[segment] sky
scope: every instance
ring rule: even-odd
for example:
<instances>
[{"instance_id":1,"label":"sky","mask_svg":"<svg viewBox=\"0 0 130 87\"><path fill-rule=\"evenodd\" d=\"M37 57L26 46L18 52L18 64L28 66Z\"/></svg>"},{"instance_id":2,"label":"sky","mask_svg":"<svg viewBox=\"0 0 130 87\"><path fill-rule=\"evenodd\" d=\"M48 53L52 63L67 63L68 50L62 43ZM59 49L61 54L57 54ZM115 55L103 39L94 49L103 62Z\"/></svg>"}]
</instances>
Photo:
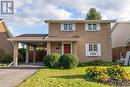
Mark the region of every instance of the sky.
<instances>
[{"instance_id":1,"label":"sky","mask_svg":"<svg viewBox=\"0 0 130 87\"><path fill-rule=\"evenodd\" d=\"M4 17L6 24L8 28L14 36L16 36L22 34L47 34L48 32L48 25L45 23L44 22L45 19L65 19L67 20L72 19L76 20L77 19L83 19L84 21L85 16L89 9L95 7L100 13L101 11L102 19L107 20L111 20L126 21L130 20L130 0L14 0L15 5L15 14L11 16L8 16Z\"/></svg>"}]
</instances>

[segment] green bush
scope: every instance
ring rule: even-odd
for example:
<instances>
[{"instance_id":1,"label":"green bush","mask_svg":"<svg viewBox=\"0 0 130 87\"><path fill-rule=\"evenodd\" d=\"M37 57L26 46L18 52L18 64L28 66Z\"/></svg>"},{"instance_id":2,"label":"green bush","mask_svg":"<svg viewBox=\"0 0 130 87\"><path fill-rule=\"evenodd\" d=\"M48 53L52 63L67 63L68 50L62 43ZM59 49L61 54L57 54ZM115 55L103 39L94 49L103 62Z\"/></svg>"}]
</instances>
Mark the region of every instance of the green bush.
<instances>
[{"instance_id":1,"label":"green bush","mask_svg":"<svg viewBox=\"0 0 130 87\"><path fill-rule=\"evenodd\" d=\"M0 62L3 63L11 63L13 60L12 55L6 54L3 49L0 49Z\"/></svg>"},{"instance_id":2,"label":"green bush","mask_svg":"<svg viewBox=\"0 0 130 87\"><path fill-rule=\"evenodd\" d=\"M26 49L25 48L21 48L20 50L19 48L19 57L18 61L20 62L24 62L26 57Z\"/></svg>"},{"instance_id":3,"label":"green bush","mask_svg":"<svg viewBox=\"0 0 130 87\"><path fill-rule=\"evenodd\" d=\"M72 54L68 54L60 56L59 62L60 66L64 68L64 69L68 69L77 67L77 66L79 62L78 57Z\"/></svg>"},{"instance_id":4,"label":"green bush","mask_svg":"<svg viewBox=\"0 0 130 87\"><path fill-rule=\"evenodd\" d=\"M13 59L12 55L6 54L5 54L3 58L3 63L10 63L14 60Z\"/></svg>"},{"instance_id":5,"label":"green bush","mask_svg":"<svg viewBox=\"0 0 130 87\"><path fill-rule=\"evenodd\" d=\"M44 56L43 61L45 65L46 66L50 68L58 68L58 63L60 55L58 54L51 54L53 55L48 55Z\"/></svg>"},{"instance_id":6,"label":"green bush","mask_svg":"<svg viewBox=\"0 0 130 87\"><path fill-rule=\"evenodd\" d=\"M122 65L116 62L103 61L99 60L94 60L96 61L92 61L84 63L80 63L79 66L109 66L118 65Z\"/></svg>"},{"instance_id":7,"label":"green bush","mask_svg":"<svg viewBox=\"0 0 130 87\"><path fill-rule=\"evenodd\" d=\"M0 62L3 62L3 60L5 53L3 49L0 49Z\"/></svg>"}]
</instances>

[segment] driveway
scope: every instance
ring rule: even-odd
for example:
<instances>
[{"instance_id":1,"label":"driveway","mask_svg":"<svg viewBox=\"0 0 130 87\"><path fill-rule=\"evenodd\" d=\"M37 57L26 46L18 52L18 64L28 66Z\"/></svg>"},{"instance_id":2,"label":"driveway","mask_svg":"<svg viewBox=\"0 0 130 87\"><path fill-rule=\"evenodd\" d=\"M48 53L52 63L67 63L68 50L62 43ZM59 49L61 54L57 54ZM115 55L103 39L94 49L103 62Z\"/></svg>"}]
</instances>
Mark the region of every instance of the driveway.
<instances>
[{"instance_id":1,"label":"driveway","mask_svg":"<svg viewBox=\"0 0 130 87\"><path fill-rule=\"evenodd\" d=\"M38 70L39 69L34 68L30 69L32 68L28 69L25 69L24 68L20 69L0 69L0 87L14 87L21 83L21 82L30 76Z\"/></svg>"}]
</instances>

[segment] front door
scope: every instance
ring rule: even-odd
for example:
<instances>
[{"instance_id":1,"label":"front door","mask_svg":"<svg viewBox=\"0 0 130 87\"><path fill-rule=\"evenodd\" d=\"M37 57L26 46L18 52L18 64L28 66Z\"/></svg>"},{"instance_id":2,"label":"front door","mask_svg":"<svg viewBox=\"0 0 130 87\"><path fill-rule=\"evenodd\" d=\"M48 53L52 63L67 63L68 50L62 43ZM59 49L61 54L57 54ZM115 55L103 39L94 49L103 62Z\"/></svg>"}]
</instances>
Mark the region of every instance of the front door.
<instances>
[{"instance_id":1,"label":"front door","mask_svg":"<svg viewBox=\"0 0 130 87\"><path fill-rule=\"evenodd\" d=\"M71 44L64 44L64 54L72 53L71 52Z\"/></svg>"}]
</instances>

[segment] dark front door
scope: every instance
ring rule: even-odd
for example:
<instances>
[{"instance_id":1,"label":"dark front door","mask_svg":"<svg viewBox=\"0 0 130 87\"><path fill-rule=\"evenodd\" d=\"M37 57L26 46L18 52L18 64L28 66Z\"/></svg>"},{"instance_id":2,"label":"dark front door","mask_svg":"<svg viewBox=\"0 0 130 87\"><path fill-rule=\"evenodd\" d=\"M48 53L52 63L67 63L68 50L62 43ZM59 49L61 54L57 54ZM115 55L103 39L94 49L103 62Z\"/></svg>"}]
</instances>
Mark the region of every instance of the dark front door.
<instances>
[{"instance_id":1,"label":"dark front door","mask_svg":"<svg viewBox=\"0 0 130 87\"><path fill-rule=\"evenodd\" d=\"M64 54L72 53L71 52L71 44L64 44Z\"/></svg>"}]
</instances>

